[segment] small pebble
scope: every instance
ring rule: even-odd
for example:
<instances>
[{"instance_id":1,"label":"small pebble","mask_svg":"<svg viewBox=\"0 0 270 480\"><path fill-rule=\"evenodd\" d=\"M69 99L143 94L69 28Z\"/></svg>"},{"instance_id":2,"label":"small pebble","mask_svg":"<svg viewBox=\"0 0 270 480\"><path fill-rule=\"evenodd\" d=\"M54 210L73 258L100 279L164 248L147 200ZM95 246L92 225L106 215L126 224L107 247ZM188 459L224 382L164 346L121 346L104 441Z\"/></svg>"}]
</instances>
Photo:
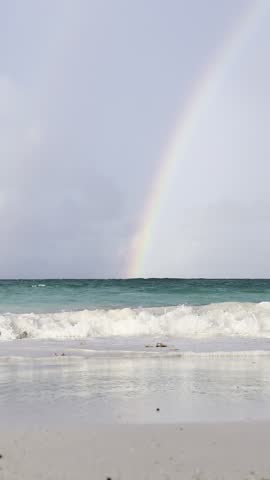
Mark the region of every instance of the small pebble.
<instances>
[{"instance_id":1,"label":"small pebble","mask_svg":"<svg viewBox=\"0 0 270 480\"><path fill-rule=\"evenodd\" d=\"M160 411L160 408L156 408L156 411Z\"/></svg>"}]
</instances>

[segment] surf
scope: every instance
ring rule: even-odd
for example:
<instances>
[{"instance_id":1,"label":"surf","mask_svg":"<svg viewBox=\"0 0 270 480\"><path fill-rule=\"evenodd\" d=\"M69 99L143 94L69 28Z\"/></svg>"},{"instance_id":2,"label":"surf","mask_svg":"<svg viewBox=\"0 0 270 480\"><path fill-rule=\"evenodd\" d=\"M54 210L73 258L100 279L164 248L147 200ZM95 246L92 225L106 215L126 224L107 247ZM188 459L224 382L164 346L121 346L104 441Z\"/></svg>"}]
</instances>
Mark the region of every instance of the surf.
<instances>
[{"instance_id":1,"label":"surf","mask_svg":"<svg viewBox=\"0 0 270 480\"><path fill-rule=\"evenodd\" d=\"M36 339L76 339L106 337L123 337L150 336L155 337L162 336L180 338L246 337L253 338L270 338L270 302L253 303L247 302L227 302L199 306L181 305L174 307L100 309L73 311L65 311L50 313L5 313L0 315L0 341L31 338Z\"/></svg>"}]
</instances>

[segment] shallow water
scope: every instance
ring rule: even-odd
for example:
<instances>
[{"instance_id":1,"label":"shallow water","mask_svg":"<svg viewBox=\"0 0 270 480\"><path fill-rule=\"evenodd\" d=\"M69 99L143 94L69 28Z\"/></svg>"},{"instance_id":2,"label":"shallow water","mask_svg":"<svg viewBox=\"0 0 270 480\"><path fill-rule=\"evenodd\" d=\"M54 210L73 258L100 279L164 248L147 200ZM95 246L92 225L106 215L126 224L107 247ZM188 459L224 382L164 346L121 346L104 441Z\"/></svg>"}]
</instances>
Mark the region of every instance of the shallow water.
<instances>
[{"instance_id":1,"label":"shallow water","mask_svg":"<svg viewBox=\"0 0 270 480\"><path fill-rule=\"evenodd\" d=\"M155 307L177 305L206 305L212 303L235 302L265 302L270 301L270 280L266 279L259 280L249 279L149 279L107 280L34 280L0 280L0 313L11 312L17 313L28 312L54 312L64 310L69 311L98 308L149 307Z\"/></svg>"},{"instance_id":2,"label":"shallow water","mask_svg":"<svg viewBox=\"0 0 270 480\"><path fill-rule=\"evenodd\" d=\"M0 342L25 337L41 339L57 339L90 338L120 336L127 338L131 336L169 336L179 338L197 338L221 336L226 337L244 336L252 338L270 338L270 280L222 280L136 279L134 280L28 280L0 281Z\"/></svg>"}]
</instances>

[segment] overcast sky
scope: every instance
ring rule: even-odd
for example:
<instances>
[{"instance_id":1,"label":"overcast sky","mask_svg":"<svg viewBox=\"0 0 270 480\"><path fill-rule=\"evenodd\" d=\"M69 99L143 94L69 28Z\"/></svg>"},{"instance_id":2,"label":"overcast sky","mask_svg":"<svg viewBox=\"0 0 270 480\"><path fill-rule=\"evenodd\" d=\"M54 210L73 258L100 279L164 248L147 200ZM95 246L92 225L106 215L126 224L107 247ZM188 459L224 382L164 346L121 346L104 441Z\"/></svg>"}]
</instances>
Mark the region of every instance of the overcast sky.
<instances>
[{"instance_id":1,"label":"overcast sky","mask_svg":"<svg viewBox=\"0 0 270 480\"><path fill-rule=\"evenodd\" d=\"M0 1L0 277L125 277L133 240L139 233L140 219L168 138L194 84L236 21L255 0L135 0L23 0ZM270 133L270 6L267 14L242 48L220 85L214 101L203 114L184 161L176 169L145 263L144 276L170 276L259 277L270 276Z\"/></svg>"}]
</instances>

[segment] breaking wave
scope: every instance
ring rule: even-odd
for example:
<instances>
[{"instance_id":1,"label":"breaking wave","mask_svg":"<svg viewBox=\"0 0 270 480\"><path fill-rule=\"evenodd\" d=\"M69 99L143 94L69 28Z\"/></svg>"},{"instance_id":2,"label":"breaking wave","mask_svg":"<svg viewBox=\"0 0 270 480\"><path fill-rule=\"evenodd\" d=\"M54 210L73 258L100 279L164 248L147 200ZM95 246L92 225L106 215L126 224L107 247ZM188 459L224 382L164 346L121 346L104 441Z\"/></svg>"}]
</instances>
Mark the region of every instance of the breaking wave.
<instances>
[{"instance_id":1,"label":"breaking wave","mask_svg":"<svg viewBox=\"0 0 270 480\"><path fill-rule=\"evenodd\" d=\"M270 301L260 303L222 303L203 306L189 306L183 305L175 307L149 308L134 309L130 308L105 310L100 309L51 313L27 313L19 314L7 313L0 315L0 340L10 340L18 338L55 339L67 339L120 336L124 337L135 336L160 336L196 338L207 338L220 336L229 337L236 336L258 338L270 338Z\"/></svg>"}]
</instances>

